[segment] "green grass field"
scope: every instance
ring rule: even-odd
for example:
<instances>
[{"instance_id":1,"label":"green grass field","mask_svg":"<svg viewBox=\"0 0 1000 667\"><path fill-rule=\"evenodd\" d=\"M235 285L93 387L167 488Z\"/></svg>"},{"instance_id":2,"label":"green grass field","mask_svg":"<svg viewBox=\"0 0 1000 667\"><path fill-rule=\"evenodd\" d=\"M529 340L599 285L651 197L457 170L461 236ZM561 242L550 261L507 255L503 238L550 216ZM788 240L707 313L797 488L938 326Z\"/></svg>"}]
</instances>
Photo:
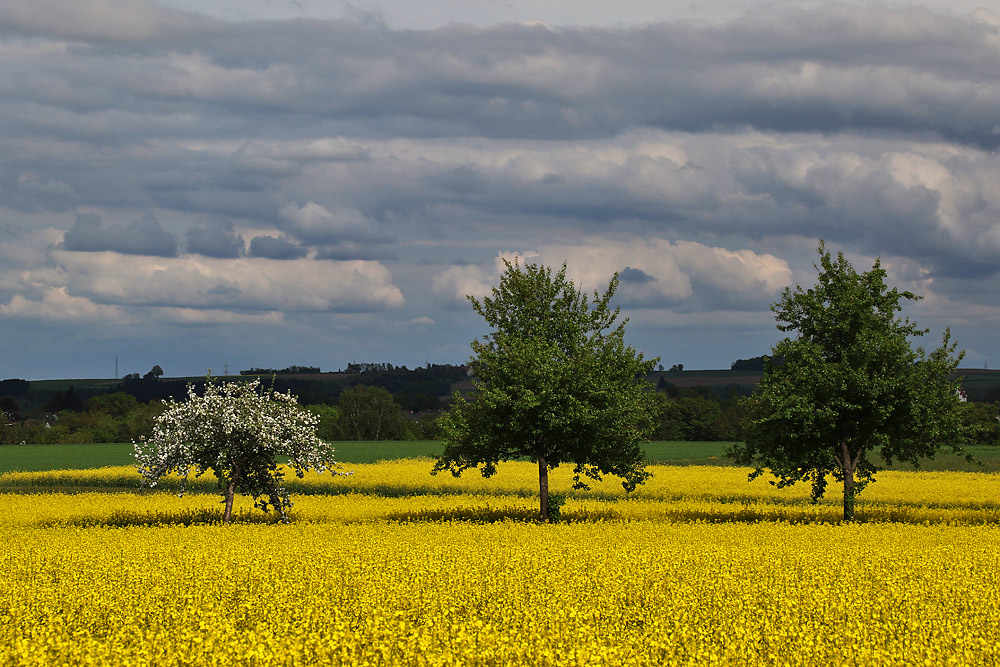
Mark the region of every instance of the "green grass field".
<instances>
[{"instance_id":1,"label":"green grass field","mask_svg":"<svg viewBox=\"0 0 1000 667\"><path fill-rule=\"evenodd\" d=\"M110 466L130 465L134 462L132 444L53 444L49 445L12 445L0 446L0 474L15 471L38 471L68 469L89 469ZM441 450L441 443L434 441L372 442L345 441L334 443L336 460L343 463L372 463L383 460L437 456ZM650 463L673 465L733 465L723 456L730 443L720 442L653 442L647 444L645 450ZM969 452L984 464L969 463L959 457L943 454L922 464L921 469L959 471L1000 472L1000 447L977 446L969 448ZM897 464L896 469L911 470L912 466Z\"/></svg>"}]
</instances>

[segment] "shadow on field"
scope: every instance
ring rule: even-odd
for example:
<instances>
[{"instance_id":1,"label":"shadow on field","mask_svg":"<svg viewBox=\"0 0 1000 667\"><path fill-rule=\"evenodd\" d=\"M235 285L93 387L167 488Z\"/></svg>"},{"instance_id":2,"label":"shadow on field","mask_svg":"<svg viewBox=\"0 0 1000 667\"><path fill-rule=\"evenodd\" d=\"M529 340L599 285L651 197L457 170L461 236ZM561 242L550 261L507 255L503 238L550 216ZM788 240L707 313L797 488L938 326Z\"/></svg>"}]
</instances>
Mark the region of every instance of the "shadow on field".
<instances>
[{"instance_id":1,"label":"shadow on field","mask_svg":"<svg viewBox=\"0 0 1000 667\"><path fill-rule=\"evenodd\" d=\"M770 506L731 504L714 509L673 507L641 509L631 508L564 508L558 524L612 523L717 524L754 524L823 525L844 524L839 507L826 505ZM498 523L541 524L536 508L507 505L487 505L481 506L413 510L383 513L377 512L365 517L302 516L293 511L289 513L290 523L333 523L343 525L356 525L382 522L439 524L445 523L488 524ZM35 525L42 528L65 527L102 528L222 526L223 509L198 509L152 512L117 510L103 516L76 516L38 521ZM858 507L854 524L967 525L985 525L1000 526L1000 512L996 508L977 511L940 512L931 508L877 505ZM276 512L263 513L250 508L233 512L232 525L278 525L282 522Z\"/></svg>"},{"instance_id":2,"label":"shadow on field","mask_svg":"<svg viewBox=\"0 0 1000 667\"><path fill-rule=\"evenodd\" d=\"M715 508L699 508L670 506L646 509L614 508L591 509L585 508L564 508L559 523L629 523L633 522L721 524L747 524L780 523L792 525L823 525L844 524L841 507L834 505L816 505L801 502L793 504L762 505L755 503L721 505ZM995 508L982 508L978 510L945 512L924 506L908 506L868 504L857 508L853 524L966 525L1000 525L1000 512ZM366 523L371 520L385 520L404 523L440 523L444 522L483 523L511 522L520 523L540 523L538 512L533 508L506 506L495 507L487 505L478 507L466 507L443 509L416 509L411 511L395 512L350 523Z\"/></svg>"},{"instance_id":3,"label":"shadow on field","mask_svg":"<svg viewBox=\"0 0 1000 667\"><path fill-rule=\"evenodd\" d=\"M382 516L385 520L404 523L416 523L423 522L432 523L453 522L476 523L494 523L508 521L522 523L540 523L539 513L537 509L518 507L493 507L488 505L481 507L467 507L443 509L421 509L410 511L389 513ZM617 511L610 510L563 510L559 523L577 523L618 522L623 519Z\"/></svg>"},{"instance_id":4,"label":"shadow on field","mask_svg":"<svg viewBox=\"0 0 1000 667\"><path fill-rule=\"evenodd\" d=\"M122 510L115 511L104 517L86 516L71 517L64 519L38 522L40 527L98 527L117 528L140 527L160 527L214 525L223 525L223 511L214 509L193 509L189 510L154 512L142 512ZM274 511L267 514L255 510L234 512L231 523L235 525L272 525L281 523L279 515ZM290 515L290 520L294 522L294 515Z\"/></svg>"}]
</instances>

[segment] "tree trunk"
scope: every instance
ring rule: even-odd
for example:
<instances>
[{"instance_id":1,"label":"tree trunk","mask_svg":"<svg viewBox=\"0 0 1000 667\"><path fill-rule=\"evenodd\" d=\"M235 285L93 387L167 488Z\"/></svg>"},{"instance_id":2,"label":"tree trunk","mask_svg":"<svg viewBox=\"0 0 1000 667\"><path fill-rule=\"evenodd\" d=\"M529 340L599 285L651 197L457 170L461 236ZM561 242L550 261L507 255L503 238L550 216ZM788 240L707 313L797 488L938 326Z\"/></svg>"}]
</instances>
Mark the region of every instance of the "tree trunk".
<instances>
[{"instance_id":1,"label":"tree trunk","mask_svg":"<svg viewBox=\"0 0 1000 667\"><path fill-rule=\"evenodd\" d=\"M234 466L231 477L226 490L225 501L224 524L229 525L231 521L231 517L234 500L236 485L240 475L240 467Z\"/></svg>"},{"instance_id":2,"label":"tree trunk","mask_svg":"<svg viewBox=\"0 0 1000 667\"><path fill-rule=\"evenodd\" d=\"M845 439L842 444L843 499L843 520L849 522L854 520L855 499L856 495L855 490L855 471L858 459L852 460L848 443Z\"/></svg>"},{"instance_id":3,"label":"tree trunk","mask_svg":"<svg viewBox=\"0 0 1000 667\"><path fill-rule=\"evenodd\" d=\"M549 490L548 487L548 466L544 456L539 455L538 459L539 473L540 507L540 512L542 520L547 523L550 519L548 509Z\"/></svg>"},{"instance_id":4,"label":"tree trunk","mask_svg":"<svg viewBox=\"0 0 1000 667\"><path fill-rule=\"evenodd\" d=\"M855 483L853 471L849 473L845 470L844 482L843 517L844 521L852 522L854 518L855 500Z\"/></svg>"}]
</instances>

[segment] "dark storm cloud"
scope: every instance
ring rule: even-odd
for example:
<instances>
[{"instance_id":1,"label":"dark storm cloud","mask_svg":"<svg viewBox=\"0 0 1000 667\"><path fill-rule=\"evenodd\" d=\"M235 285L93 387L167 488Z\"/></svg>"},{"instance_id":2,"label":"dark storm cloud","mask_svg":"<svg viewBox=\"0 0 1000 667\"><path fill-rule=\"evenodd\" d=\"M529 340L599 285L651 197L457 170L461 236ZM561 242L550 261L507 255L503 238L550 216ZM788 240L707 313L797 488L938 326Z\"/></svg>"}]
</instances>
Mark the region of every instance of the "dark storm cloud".
<instances>
[{"instance_id":1,"label":"dark storm cloud","mask_svg":"<svg viewBox=\"0 0 1000 667\"><path fill-rule=\"evenodd\" d=\"M244 242L242 238L233 232L231 225L222 224L194 227L188 230L186 248L188 252L216 258L235 258L241 256L244 249Z\"/></svg>"},{"instance_id":2,"label":"dark storm cloud","mask_svg":"<svg viewBox=\"0 0 1000 667\"><path fill-rule=\"evenodd\" d=\"M0 260L17 257L16 270L0 270L0 305L47 309L86 280L96 305L168 304L179 309L230 308L290 314L289 301L335 285L344 294L296 306L309 312L346 311L350 295L364 294L365 311L406 307L401 322L422 316L443 323L424 338L400 345L387 318L359 319L342 344L379 355L372 345L457 350L478 334L461 323L465 294L488 288L497 252L531 253L548 244L587 243L577 262L609 261L603 280L619 269L622 295L660 324L682 310L698 337L736 311L757 313L771 325L766 303L791 275L777 270L784 263L808 274L818 237L858 255L888 257L941 296L923 301L945 311L965 301L987 310L1000 307L991 283L1000 272L1000 115L1000 22L907 9L833 6L790 12L771 7L729 24L664 23L625 28L567 28L520 25L396 31L372 20L221 21L139 0L6 0L0 8L0 219L26 231L14 241L0 236ZM326 319L297 344L309 349L330 329ZM734 290L768 269L766 288ZM669 325L651 324L645 334L659 346ZM135 254L177 255L177 236L186 254L168 263ZM635 241L610 261L607 248ZM436 301L461 304L462 311L441 311ZM122 226L148 210L168 226L149 218ZM773 253L762 269L752 254ZM765 350L743 350L726 358L754 356ZM667 255L680 267L672 273L663 266ZM174 268L168 283L157 264Z\"/></svg>"},{"instance_id":3,"label":"dark storm cloud","mask_svg":"<svg viewBox=\"0 0 1000 667\"><path fill-rule=\"evenodd\" d=\"M345 241L337 244L317 247L316 259L351 260L381 260L396 259L398 255L392 248L382 244L362 244L349 241Z\"/></svg>"},{"instance_id":4,"label":"dark storm cloud","mask_svg":"<svg viewBox=\"0 0 1000 667\"><path fill-rule=\"evenodd\" d=\"M379 24L344 21L261 21L228 23L139 3L109 3L123 20L113 29L73 3L15 1L0 8L7 34L34 38L11 43L26 54L0 62L0 193L6 206L25 211L64 211L82 207L157 209L246 220L263 229L277 224L287 236L329 255L386 256L404 222L419 235L448 235L470 220L502 229L519 229L518 219L598 230L612 222L634 231L734 233L758 238L793 232L854 239L877 251L899 220L917 231L904 239L918 254L938 245L938 193L896 183L886 169L860 173L834 159L843 144L864 154L942 138L979 148L1000 146L995 109L1000 108L1000 55L994 45L998 29L985 22L940 15L917 9L893 11L846 7L754 16L722 27L667 23L628 29L549 29L539 26L451 27L430 31L393 31ZM585 141L610 141L643 128L708 137L694 160L670 166L642 155L580 167L584 152L553 161L527 180L524 165L468 154L469 142L488 141L498 155L538 138L548 148ZM374 154L366 144L402 138L430 141L421 155ZM740 137L753 129L785 137L793 145L745 147L710 137ZM788 179L788 165L804 150L814 150L817 163L803 179ZM70 49L46 48L44 39L73 39ZM977 214L971 200L962 206L989 223L990 202ZM823 132L837 147L807 138ZM657 171L655 187L637 187Z\"/></svg>"},{"instance_id":5,"label":"dark storm cloud","mask_svg":"<svg viewBox=\"0 0 1000 667\"><path fill-rule=\"evenodd\" d=\"M378 245L391 242L392 238L380 230L378 223L354 208L343 208L332 211L321 205L314 202L308 202L304 205L290 204L282 208L278 213L279 223L285 232L307 245L321 245L338 246L343 244Z\"/></svg>"},{"instance_id":6,"label":"dark storm cloud","mask_svg":"<svg viewBox=\"0 0 1000 667\"><path fill-rule=\"evenodd\" d=\"M655 282L655 278L649 275L640 269L627 266L619 272L619 278L622 283L636 283L641 284Z\"/></svg>"},{"instance_id":7,"label":"dark storm cloud","mask_svg":"<svg viewBox=\"0 0 1000 667\"><path fill-rule=\"evenodd\" d=\"M446 172L427 179L427 184L452 193L465 195L485 193L489 187L489 180L484 176L476 165L465 164L450 168Z\"/></svg>"},{"instance_id":8,"label":"dark storm cloud","mask_svg":"<svg viewBox=\"0 0 1000 667\"><path fill-rule=\"evenodd\" d=\"M154 216L148 214L125 226L104 226L100 217L94 214L82 214L77 216L74 226L65 233L61 247L67 250L80 251L113 251L126 254L172 257L177 256L177 243L174 237L162 227Z\"/></svg>"},{"instance_id":9,"label":"dark storm cloud","mask_svg":"<svg viewBox=\"0 0 1000 667\"><path fill-rule=\"evenodd\" d=\"M271 236L259 236L253 238L250 243L249 252L249 256L269 259L286 260L298 259L304 257L307 253L306 249L292 242L279 238Z\"/></svg>"},{"instance_id":10,"label":"dark storm cloud","mask_svg":"<svg viewBox=\"0 0 1000 667\"><path fill-rule=\"evenodd\" d=\"M462 135L513 138L578 138L610 136L636 125L695 132L748 127L778 131L875 132L934 135L987 149L1000 146L995 110L1000 100L995 25L913 9L894 11L842 6L784 15L764 14L722 27L667 23L632 29L549 29L539 26L505 25L487 29L451 27L430 31L396 31L348 21L261 21L226 24L202 17L156 9L137 13L132 38L96 24L81 11L78 25L46 17L26 2L16 2L0 13L0 22L37 37L82 39L71 55L47 54L28 65L8 63L0 90L27 124L28 105L58 106L101 115L101 109L114 109L125 121L125 131L138 132L146 122L166 120L187 134L192 112L203 118L204 131L247 137L247 123L292 137L302 126L327 127L336 134L398 136ZM110 118L104 124L87 123L87 130L108 136L121 130ZM272 169L295 168L277 161Z\"/></svg>"}]
</instances>

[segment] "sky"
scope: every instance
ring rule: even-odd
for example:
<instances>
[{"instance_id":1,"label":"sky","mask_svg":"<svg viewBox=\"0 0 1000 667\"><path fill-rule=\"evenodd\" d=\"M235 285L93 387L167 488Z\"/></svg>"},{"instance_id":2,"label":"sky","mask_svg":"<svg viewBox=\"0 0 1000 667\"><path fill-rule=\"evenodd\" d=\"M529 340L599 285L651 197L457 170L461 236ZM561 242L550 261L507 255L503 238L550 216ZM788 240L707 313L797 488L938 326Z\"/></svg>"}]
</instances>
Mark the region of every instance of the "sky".
<instances>
[{"instance_id":1,"label":"sky","mask_svg":"<svg viewBox=\"0 0 1000 667\"><path fill-rule=\"evenodd\" d=\"M1000 367L1000 156L1000 0L912 2L581 0L396 0L341 2L325 0L5 0L0 9L0 378L118 377L160 365L168 377L304 364L336 371L355 361L414 366L468 361L471 341L488 331L465 297L484 296L496 285L505 259L559 266L584 290L604 290L616 271L628 341L647 356L690 369L728 368L734 360L766 354L780 337L770 308L787 286L814 284L820 239L865 271L879 258L891 285L924 296L902 312L930 332L917 343L936 348L946 327L965 354L964 368Z\"/></svg>"}]
</instances>

